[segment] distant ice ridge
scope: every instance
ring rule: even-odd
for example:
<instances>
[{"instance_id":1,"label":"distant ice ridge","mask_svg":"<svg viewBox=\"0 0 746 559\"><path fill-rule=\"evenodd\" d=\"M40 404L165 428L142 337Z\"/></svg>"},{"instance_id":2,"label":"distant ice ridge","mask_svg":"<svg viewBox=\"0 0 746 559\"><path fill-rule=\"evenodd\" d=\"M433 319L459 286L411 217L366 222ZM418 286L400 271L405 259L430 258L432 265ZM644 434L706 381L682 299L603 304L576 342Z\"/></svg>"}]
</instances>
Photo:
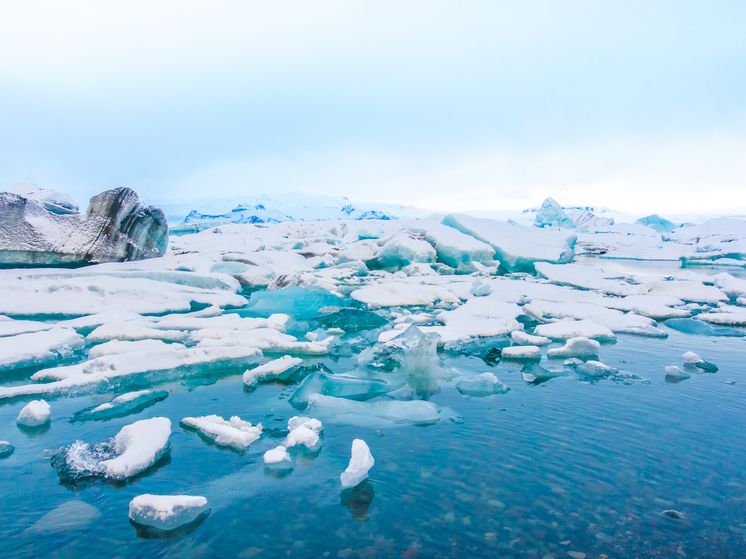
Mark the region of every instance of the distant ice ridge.
<instances>
[{"instance_id":1,"label":"distant ice ridge","mask_svg":"<svg viewBox=\"0 0 746 559\"><path fill-rule=\"evenodd\" d=\"M253 197L240 197L229 199L206 199L184 204L159 204L165 213L169 222L176 225L175 230L199 230L201 226L212 226L222 223L277 223L289 221L329 220L342 219L365 220L383 220L424 217L434 212L402 205L361 203L338 198L294 192L287 194L261 195Z\"/></svg>"}]
</instances>

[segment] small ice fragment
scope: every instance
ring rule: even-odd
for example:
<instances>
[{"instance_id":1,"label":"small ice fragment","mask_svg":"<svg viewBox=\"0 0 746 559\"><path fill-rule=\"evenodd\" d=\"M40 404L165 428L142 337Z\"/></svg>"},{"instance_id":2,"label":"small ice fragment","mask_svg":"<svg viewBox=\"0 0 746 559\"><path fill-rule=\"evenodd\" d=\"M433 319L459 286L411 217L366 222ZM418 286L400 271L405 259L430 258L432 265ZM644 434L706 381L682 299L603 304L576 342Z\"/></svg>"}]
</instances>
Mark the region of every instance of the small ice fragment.
<instances>
[{"instance_id":1,"label":"small ice fragment","mask_svg":"<svg viewBox=\"0 0 746 559\"><path fill-rule=\"evenodd\" d=\"M502 349L502 357L506 359L527 360L532 360L541 359L541 353L539 347L531 345L525 345L519 346L506 347Z\"/></svg>"},{"instance_id":2,"label":"small ice fragment","mask_svg":"<svg viewBox=\"0 0 746 559\"><path fill-rule=\"evenodd\" d=\"M210 509L207 508L207 498L200 496L189 496L183 495L167 496L144 494L136 497L129 503L129 518L134 522L141 525L152 527L164 532L172 530L195 521L201 516L209 514Z\"/></svg>"},{"instance_id":3,"label":"small ice fragment","mask_svg":"<svg viewBox=\"0 0 746 559\"><path fill-rule=\"evenodd\" d=\"M476 278L472 284L470 289L470 293L476 297L479 297L489 295L491 292L491 287L489 283L483 282L480 278Z\"/></svg>"},{"instance_id":4,"label":"small ice fragment","mask_svg":"<svg viewBox=\"0 0 746 559\"><path fill-rule=\"evenodd\" d=\"M521 374L524 381L534 384L540 384L554 378L564 375L564 371L555 371L546 369L542 367L537 363L526 363L521 370Z\"/></svg>"},{"instance_id":5,"label":"small ice fragment","mask_svg":"<svg viewBox=\"0 0 746 559\"><path fill-rule=\"evenodd\" d=\"M601 377L618 373L617 369L597 361L591 360L584 362L577 358L572 358L565 361L564 365L574 369L579 373L589 376L596 377Z\"/></svg>"},{"instance_id":6,"label":"small ice fragment","mask_svg":"<svg viewBox=\"0 0 746 559\"><path fill-rule=\"evenodd\" d=\"M681 370L676 366L666 366L665 369L666 376L666 380L669 381L677 382L678 380L682 380L690 378L689 374Z\"/></svg>"},{"instance_id":7,"label":"small ice fragment","mask_svg":"<svg viewBox=\"0 0 746 559\"><path fill-rule=\"evenodd\" d=\"M34 427L42 425L46 423L50 420L50 406L45 400L34 400L25 406L18 415L17 422L20 425L28 427Z\"/></svg>"},{"instance_id":8,"label":"small ice fragment","mask_svg":"<svg viewBox=\"0 0 746 559\"><path fill-rule=\"evenodd\" d=\"M7 441L0 441L0 459L6 458L13 454L15 448L12 444Z\"/></svg>"},{"instance_id":9,"label":"small ice fragment","mask_svg":"<svg viewBox=\"0 0 746 559\"><path fill-rule=\"evenodd\" d=\"M244 450L251 444L260 438L262 431L262 424L254 426L249 422L241 420L239 416L234 416L228 421L217 415L210 415L201 417L187 417L181 420L181 425L195 429L219 445L226 446L239 450Z\"/></svg>"},{"instance_id":10,"label":"small ice fragment","mask_svg":"<svg viewBox=\"0 0 746 559\"><path fill-rule=\"evenodd\" d=\"M309 449L315 449L319 443L319 435L323 428L322 422L314 418L299 417L295 416L288 421L288 430L290 431L284 442L284 446L289 448L298 445L304 445Z\"/></svg>"},{"instance_id":11,"label":"small ice fragment","mask_svg":"<svg viewBox=\"0 0 746 559\"><path fill-rule=\"evenodd\" d=\"M367 444L362 439L355 439L352 444L351 458L347 469L342 473L340 477L343 489L354 487L368 477L368 472L373 466L375 461Z\"/></svg>"},{"instance_id":12,"label":"small ice fragment","mask_svg":"<svg viewBox=\"0 0 746 559\"><path fill-rule=\"evenodd\" d=\"M135 422L122 428L115 437L113 442L115 451L119 454L116 458L103 461L99 464L106 476L119 479L131 477L147 469L161 458L168 448L168 440L171 433L171 422L168 418L157 417Z\"/></svg>"},{"instance_id":13,"label":"small ice fragment","mask_svg":"<svg viewBox=\"0 0 746 559\"><path fill-rule=\"evenodd\" d=\"M499 380L491 372L487 372L466 380L459 381L456 385L457 390L463 394L471 396L487 396L495 394L503 394L511 390Z\"/></svg>"},{"instance_id":14,"label":"small ice fragment","mask_svg":"<svg viewBox=\"0 0 746 559\"><path fill-rule=\"evenodd\" d=\"M522 331L513 331L510 336L514 345L526 345L541 346L548 345L552 342L549 338L542 336L536 336L528 334Z\"/></svg>"},{"instance_id":15,"label":"small ice fragment","mask_svg":"<svg viewBox=\"0 0 746 559\"><path fill-rule=\"evenodd\" d=\"M576 337L568 340L563 347L549 349L547 353L548 357L561 358L565 357L568 358L572 357L581 358L596 356L600 347L600 343L594 340L589 339L585 337Z\"/></svg>"},{"instance_id":16,"label":"small ice fragment","mask_svg":"<svg viewBox=\"0 0 746 559\"><path fill-rule=\"evenodd\" d=\"M292 460L285 446L279 445L273 449L266 451L263 457L265 466L276 468L281 468L292 467Z\"/></svg>"},{"instance_id":17,"label":"small ice fragment","mask_svg":"<svg viewBox=\"0 0 746 559\"><path fill-rule=\"evenodd\" d=\"M697 354L693 352L689 351L683 354L684 363L688 365L695 365L699 363L704 363L704 360Z\"/></svg>"},{"instance_id":18,"label":"small ice fragment","mask_svg":"<svg viewBox=\"0 0 746 559\"><path fill-rule=\"evenodd\" d=\"M673 519L684 519L685 515L682 513L678 511L674 510L665 510L660 513Z\"/></svg>"},{"instance_id":19,"label":"small ice fragment","mask_svg":"<svg viewBox=\"0 0 746 559\"><path fill-rule=\"evenodd\" d=\"M168 391L162 391L142 390L123 394L106 403L79 411L73 414L69 421L106 420L124 416L141 411L145 408L150 406L168 397Z\"/></svg>"},{"instance_id":20,"label":"small ice fragment","mask_svg":"<svg viewBox=\"0 0 746 559\"><path fill-rule=\"evenodd\" d=\"M284 377L283 373L291 374L291 370L302 363L302 359L286 355L281 358L269 362L265 364L245 372L243 376L243 380L246 385L252 385L262 380L274 377L282 380Z\"/></svg>"}]
</instances>

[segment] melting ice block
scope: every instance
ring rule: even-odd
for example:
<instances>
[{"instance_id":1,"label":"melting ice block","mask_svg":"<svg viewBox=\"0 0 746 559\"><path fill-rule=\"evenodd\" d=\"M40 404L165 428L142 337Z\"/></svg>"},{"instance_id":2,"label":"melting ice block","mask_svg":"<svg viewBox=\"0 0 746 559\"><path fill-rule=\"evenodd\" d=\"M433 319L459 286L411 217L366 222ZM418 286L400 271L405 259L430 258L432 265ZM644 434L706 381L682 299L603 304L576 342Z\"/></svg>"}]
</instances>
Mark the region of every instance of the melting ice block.
<instances>
[{"instance_id":1,"label":"melting ice block","mask_svg":"<svg viewBox=\"0 0 746 559\"><path fill-rule=\"evenodd\" d=\"M181 425L195 429L221 446L227 446L239 450L244 450L252 443L260 438L262 431L262 424L254 426L249 422L241 420L240 417L234 416L227 420L215 414L201 417L187 417L181 420Z\"/></svg>"},{"instance_id":2,"label":"melting ice block","mask_svg":"<svg viewBox=\"0 0 746 559\"><path fill-rule=\"evenodd\" d=\"M209 514L208 503L206 497L180 495L168 496L145 494L136 497L129 503L129 518L134 522L141 525L152 527L165 532L172 530L195 521L201 516Z\"/></svg>"},{"instance_id":3,"label":"melting ice block","mask_svg":"<svg viewBox=\"0 0 746 559\"><path fill-rule=\"evenodd\" d=\"M319 435L323 429L322 423L318 420L314 418L301 417L295 416L288 421L288 427L289 433L284 442L283 445L288 448L299 445L304 445L310 450L317 448L320 441Z\"/></svg>"},{"instance_id":4,"label":"melting ice block","mask_svg":"<svg viewBox=\"0 0 746 559\"><path fill-rule=\"evenodd\" d=\"M617 369L604 364L598 361L593 360L589 360L585 362L577 358L572 358L565 361L564 365L574 370L581 375L592 377L602 377L618 373Z\"/></svg>"},{"instance_id":5,"label":"melting ice block","mask_svg":"<svg viewBox=\"0 0 746 559\"><path fill-rule=\"evenodd\" d=\"M456 383L456 387L459 392L466 395L479 397L507 393L510 389L495 377L495 375L489 372L474 376L470 379L462 380Z\"/></svg>"},{"instance_id":6,"label":"melting ice block","mask_svg":"<svg viewBox=\"0 0 746 559\"><path fill-rule=\"evenodd\" d=\"M524 381L534 384L540 384L557 377L562 376L566 373L559 371L550 370L540 366L538 363L526 363L521 370L521 374Z\"/></svg>"},{"instance_id":7,"label":"melting ice block","mask_svg":"<svg viewBox=\"0 0 746 559\"><path fill-rule=\"evenodd\" d=\"M320 394L351 399L352 400L365 401L390 392L396 387L378 380L372 380L340 375L333 375L322 373L314 373L307 377L288 400L291 405L297 409L305 409L312 394Z\"/></svg>"},{"instance_id":8,"label":"melting ice block","mask_svg":"<svg viewBox=\"0 0 746 559\"><path fill-rule=\"evenodd\" d=\"M585 337L575 337L568 340L563 347L549 349L547 353L548 357L553 358L584 358L596 356L600 348L600 343L594 340L589 339Z\"/></svg>"},{"instance_id":9,"label":"melting ice block","mask_svg":"<svg viewBox=\"0 0 746 559\"><path fill-rule=\"evenodd\" d=\"M572 262L574 255L574 246L578 238L574 235L493 220L454 214L450 214L443 219L443 224L452 227L489 245L497 252L495 257L508 271L533 271L534 262L546 262L561 264Z\"/></svg>"},{"instance_id":10,"label":"melting ice block","mask_svg":"<svg viewBox=\"0 0 746 559\"><path fill-rule=\"evenodd\" d=\"M45 400L35 400L28 403L20 412L17 419L17 424L28 427L36 427L45 424L50 420L51 410L50 406Z\"/></svg>"},{"instance_id":11,"label":"melting ice block","mask_svg":"<svg viewBox=\"0 0 746 559\"><path fill-rule=\"evenodd\" d=\"M666 366L665 369L666 377L666 381L673 382L690 378L690 375L676 366Z\"/></svg>"},{"instance_id":12,"label":"melting ice block","mask_svg":"<svg viewBox=\"0 0 746 559\"><path fill-rule=\"evenodd\" d=\"M546 198L543 202L537 213L534 224L537 227L541 228L546 227L567 228L571 229L576 227L575 222L567 215L559 204L552 198Z\"/></svg>"},{"instance_id":13,"label":"melting ice block","mask_svg":"<svg viewBox=\"0 0 746 559\"><path fill-rule=\"evenodd\" d=\"M513 331L511 334L511 339L514 345L533 346L543 346L548 345L552 342L548 337L542 336L531 335L521 331Z\"/></svg>"},{"instance_id":14,"label":"melting ice block","mask_svg":"<svg viewBox=\"0 0 746 559\"><path fill-rule=\"evenodd\" d=\"M417 425L427 425L437 423L440 419L438 406L430 402L420 400L408 401L391 401L361 402L315 394L309 398L309 405L306 412L316 416L334 419L339 422L357 424L380 423L381 419L387 422ZM380 421L368 421L372 418Z\"/></svg>"},{"instance_id":15,"label":"melting ice block","mask_svg":"<svg viewBox=\"0 0 746 559\"><path fill-rule=\"evenodd\" d=\"M346 470L342 473L340 477L343 489L354 487L368 477L368 471L372 468L375 463L374 459L367 444L361 439L355 439L352 444L351 457L350 462Z\"/></svg>"},{"instance_id":16,"label":"melting ice block","mask_svg":"<svg viewBox=\"0 0 746 559\"><path fill-rule=\"evenodd\" d=\"M125 479L133 476L143 471L159 460L168 449L168 440L171 433L171 422L168 418L157 417L152 419L141 420L123 427L115 437L113 443L114 451L119 455L115 458L103 461L100 464L106 476L118 479Z\"/></svg>"},{"instance_id":17,"label":"melting ice block","mask_svg":"<svg viewBox=\"0 0 746 559\"><path fill-rule=\"evenodd\" d=\"M121 417L137 412L168 397L168 391L141 390L127 393L121 395L108 402L89 408L77 412L70 418L70 422L94 420L98 421Z\"/></svg>"},{"instance_id":18,"label":"melting ice block","mask_svg":"<svg viewBox=\"0 0 746 559\"><path fill-rule=\"evenodd\" d=\"M7 441L0 441L0 459L6 458L13 454L15 448L12 444Z\"/></svg>"},{"instance_id":19,"label":"melting ice block","mask_svg":"<svg viewBox=\"0 0 746 559\"><path fill-rule=\"evenodd\" d=\"M718 371L718 367L716 365L706 362L702 357L697 354L693 352L689 351L684 353L683 356L685 365L694 366L703 370L704 372L713 373Z\"/></svg>"},{"instance_id":20,"label":"melting ice block","mask_svg":"<svg viewBox=\"0 0 746 559\"><path fill-rule=\"evenodd\" d=\"M286 355L281 358L274 360L250 370L246 371L243 376L243 382L247 385L253 385L263 380L268 379L285 380L291 376L294 368L302 364L302 359L293 357Z\"/></svg>"},{"instance_id":21,"label":"melting ice block","mask_svg":"<svg viewBox=\"0 0 746 559\"><path fill-rule=\"evenodd\" d=\"M280 445L264 453L263 458L265 466L268 467L278 469L283 469L292 468L293 466L292 460L285 446Z\"/></svg>"},{"instance_id":22,"label":"melting ice block","mask_svg":"<svg viewBox=\"0 0 746 559\"><path fill-rule=\"evenodd\" d=\"M377 254L376 260L381 267L389 270L394 271L413 263L434 263L436 260L436 251L431 244L418 235L410 231L401 231L389 239L381 248Z\"/></svg>"},{"instance_id":23,"label":"melting ice block","mask_svg":"<svg viewBox=\"0 0 746 559\"><path fill-rule=\"evenodd\" d=\"M268 316L279 313L286 314L296 319L304 319L316 317L323 307L344 307L348 306L347 302L343 299L322 288L313 286L306 288L291 286L281 289L255 292L251 294L250 300L246 309L261 316Z\"/></svg>"}]
</instances>

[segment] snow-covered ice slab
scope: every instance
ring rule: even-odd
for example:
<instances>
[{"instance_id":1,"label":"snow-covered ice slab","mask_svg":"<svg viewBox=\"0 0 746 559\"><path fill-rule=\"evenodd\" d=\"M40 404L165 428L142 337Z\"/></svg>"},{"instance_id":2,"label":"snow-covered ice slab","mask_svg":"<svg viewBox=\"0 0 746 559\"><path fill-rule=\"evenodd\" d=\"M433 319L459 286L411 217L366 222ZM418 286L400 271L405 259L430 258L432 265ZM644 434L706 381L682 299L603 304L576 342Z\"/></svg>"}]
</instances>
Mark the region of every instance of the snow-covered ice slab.
<instances>
[{"instance_id":1,"label":"snow-covered ice slab","mask_svg":"<svg viewBox=\"0 0 746 559\"><path fill-rule=\"evenodd\" d=\"M506 359L521 360L541 360L541 352L539 346L524 345L518 346L506 347L502 349L502 357Z\"/></svg>"},{"instance_id":2,"label":"snow-covered ice slab","mask_svg":"<svg viewBox=\"0 0 746 559\"><path fill-rule=\"evenodd\" d=\"M157 417L136 422L122 428L115 437L113 443L114 451L118 457L100 462L105 476L117 479L125 479L142 472L157 462L168 450L168 442L171 432L171 421L167 418Z\"/></svg>"},{"instance_id":3,"label":"snow-covered ice slab","mask_svg":"<svg viewBox=\"0 0 746 559\"><path fill-rule=\"evenodd\" d=\"M414 231L424 235L425 239L433 246L437 254L437 260L454 269L459 273L471 273L479 270L473 263L477 263L490 267L496 267L500 264L495 259L495 251L490 245L443 224L437 219L430 218L412 223L411 227Z\"/></svg>"},{"instance_id":4,"label":"snow-covered ice slab","mask_svg":"<svg viewBox=\"0 0 746 559\"><path fill-rule=\"evenodd\" d=\"M112 340L95 346L90 349L88 355L89 359L94 359L109 355L123 355L129 353L144 352L142 351L153 352L157 352L181 349L186 349L186 345L175 343L169 344L157 339L146 339L148 340L126 341Z\"/></svg>"},{"instance_id":5,"label":"snow-covered ice slab","mask_svg":"<svg viewBox=\"0 0 746 559\"><path fill-rule=\"evenodd\" d=\"M343 489L354 487L368 477L368 473L375 463L374 459L367 444L361 439L355 439L352 444L351 457L349 464L345 471L341 474L340 478Z\"/></svg>"},{"instance_id":6,"label":"snow-covered ice slab","mask_svg":"<svg viewBox=\"0 0 746 559\"><path fill-rule=\"evenodd\" d=\"M37 427L45 424L50 421L51 413L51 407L45 400L35 400L28 403L20 412L16 420L17 424L27 427Z\"/></svg>"},{"instance_id":7,"label":"snow-covered ice slab","mask_svg":"<svg viewBox=\"0 0 746 559\"><path fill-rule=\"evenodd\" d=\"M26 271L10 270L0 270L0 278L4 295L0 300L0 313L11 315L63 315L74 316L101 313L105 311L129 311L142 314L187 311L192 308L193 303L226 307L242 307L248 302L245 298L231 291L203 289L139 278L122 278L103 276L58 277L54 274L32 274Z\"/></svg>"},{"instance_id":8,"label":"snow-covered ice slab","mask_svg":"<svg viewBox=\"0 0 746 559\"><path fill-rule=\"evenodd\" d=\"M144 494L136 497L129 503L129 518L134 522L141 525L148 526L164 532L168 532L195 521L201 517L207 516L210 512L207 499L201 496L171 495L167 496L159 495Z\"/></svg>"},{"instance_id":9,"label":"snow-covered ice slab","mask_svg":"<svg viewBox=\"0 0 746 559\"><path fill-rule=\"evenodd\" d=\"M534 329L535 334L555 340L568 340L572 338L581 337L605 341L613 341L617 339L612 331L606 327L589 320L563 320L563 321L546 324L541 324Z\"/></svg>"},{"instance_id":10,"label":"snow-covered ice slab","mask_svg":"<svg viewBox=\"0 0 746 559\"><path fill-rule=\"evenodd\" d=\"M508 271L532 271L535 262L547 262L561 264L572 262L574 257L574 247L577 239L576 235L524 226L513 223L508 223L456 214L451 214L442 219L444 224L473 237L491 246L497 252L495 257Z\"/></svg>"},{"instance_id":11,"label":"snow-covered ice slab","mask_svg":"<svg viewBox=\"0 0 746 559\"><path fill-rule=\"evenodd\" d=\"M85 344L84 338L69 328L51 328L53 329L0 338L0 370L43 364L58 360L63 357L71 356L76 349L82 348Z\"/></svg>"},{"instance_id":12,"label":"snow-covered ice slab","mask_svg":"<svg viewBox=\"0 0 746 559\"><path fill-rule=\"evenodd\" d=\"M253 330L222 332L210 332L197 331L192 334L192 339L199 339L198 348L214 348L226 346L248 346L272 353L291 353L309 355L322 355L328 353L328 345L333 339L332 337L316 342L300 342L293 336L283 333L271 328L257 328Z\"/></svg>"},{"instance_id":13,"label":"snow-covered ice slab","mask_svg":"<svg viewBox=\"0 0 746 559\"><path fill-rule=\"evenodd\" d=\"M163 390L158 391L150 390L141 390L139 391L129 392L116 397L111 401L76 412L70 419L70 422L91 420L100 421L106 420L118 417L122 417L141 410L167 398L169 393Z\"/></svg>"},{"instance_id":14,"label":"snow-covered ice slab","mask_svg":"<svg viewBox=\"0 0 746 559\"><path fill-rule=\"evenodd\" d=\"M521 331L515 331L511 333L511 340L514 345L518 345L543 346L548 345L552 342L548 337L542 336L531 335Z\"/></svg>"},{"instance_id":15,"label":"snow-covered ice slab","mask_svg":"<svg viewBox=\"0 0 746 559\"><path fill-rule=\"evenodd\" d=\"M207 366L226 366L252 363L262 358L262 352L254 347L226 346L207 348L172 349L165 350L133 352L120 355L106 355L80 364L41 370L31 376L32 380L53 382L0 387L0 400L22 396L41 394L50 394L74 391L93 386L99 383L116 381L132 375L149 374L157 375L170 371L181 373L197 368L203 369Z\"/></svg>"},{"instance_id":16,"label":"snow-covered ice slab","mask_svg":"<svg viewBox=\"0 0 746 559\"><path fill-rule=\"evenodd\" d=\"M241 451L246 449L254 442L260 438L262 431L262 424L254 426L249 422L241 420L239 416L233 416L228 421L217 415L210 415L199 417L187 417L181 420L181 426L193 428L220 446L226 446Z\"/></svg>"},{"instance_id":17,"label":"snow-covered ice slab","mask_svg":"<svg viewBox=\"0 0 746 559\"><path fill-rule=\"evenodd\" d=\"M456 387L459 392L466 395L480 397L489 396L495 394L505 394L511 389L497 379L493 373L486 372L468 379L462 380L456 383Z\"/></svg>"},{"instance_id":18,"label":"snow-covered ice slab","mask_svg":"<svg viewBox=\"0 0 746 559\"><path fill-rule=\"evenodd\" d=\"M130 322L121 323L119 322L110 322L100 326L87 335L87 339L91 342L102 342L114 340L125 341L134 341L155 339L159 340L179 342L185 341L189 337L187 333L177 330L164 330L146 327Z\"/></svg>"},{"instance_id":19,"label":"snow-covered ice slab","mask_svg":"<svg viewBox=\"0 0 746 559\"><path fill-rule=\"evenodd\" d=\"M306 413L341 423L347 423L361 425L372 425L386 423L420 425L428 425L437 423L440 419L440 409L433 403L419 400L409 401L388 401L360 402L318 394L309 397L309 403Z\"/></svg>"},{"instance_id":20,"label":"snow-covered ice slab","mask_svg":"<svg viewBox=\"0 0 746 559\"><path fill-rule=\"evenodd\" d=\"M302 364L303 360L299 358L286 355L280 358L246 371L243 376L243 381L246 385L251 386L256 384L261 381L275 379L283 380L291 375L294 368Z\"/></svg>"},{"instance_id":21,"label":"snow-covered ice slab","mask_svg":"<svg viewBox=\"0 0 746 559\"><path fill-rule=\"evenodd\" d=\"M411 306L425 306L440 301L448 303L460 303L459 299L448 290L442 287L434 285L416 285L403 282L391 281L374 285L370 285L354 291L350 295L352 299L362 302L374 307Z\"/></svg>"},{"instance_id":22,"label":"snow-covered ice slab","mask_svg":"<svg viewBox=\"0 0 746 559\"><path fill-rule=\"evenodd\" d=\"M437 315L437 320L443 322L444 326L421 327L422 332L434 332L440 335L439 345L445 345L452 342L463 341L477 337L492 337L509 334L515 331L522 330L523 326L516 319L524 313L517 304L508 303L489 297L473 298L452 311L444 311Z\"/></svg>"},{"instance_id":23,"label":"snow-covered ice slab","mask_svg":"<svg viewBox=\"0 0 746 559\"><path fill-rule=\"evenodd\" d=\"M586 337L574 337L567 340L563 347L549 349L547 353L548 357L553 358L585 358L597 356L600 348L600 343Z\"/></svg>"},{"instance_id":24,"label":"snow-covered ice slab","mask_svg":"<svg viewBox=\"0 0 746 559\"><path fill-rule=\"evenodd\" d=\"M7 317L0 317L0 337L10 336L41 331L50 329L55 326L51 324L42 322L29 320L14 320Z\"/></svg>"}]
</instances>

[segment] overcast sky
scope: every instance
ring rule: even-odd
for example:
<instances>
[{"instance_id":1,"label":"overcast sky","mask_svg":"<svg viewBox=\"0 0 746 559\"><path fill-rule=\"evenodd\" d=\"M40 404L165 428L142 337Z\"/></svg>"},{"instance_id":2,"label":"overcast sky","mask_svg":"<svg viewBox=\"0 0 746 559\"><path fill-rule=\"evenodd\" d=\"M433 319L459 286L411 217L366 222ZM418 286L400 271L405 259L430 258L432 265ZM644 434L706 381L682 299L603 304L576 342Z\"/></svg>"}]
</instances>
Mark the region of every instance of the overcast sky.
<instances>
[{"instance_id":1,"label":"overcast sky","mask_svg":"<svg viewBox=\"0 0 746 559\"><path fill-rule=\"evenodd\" d=\"M437 210L511 209L537 205L548 195L565 204L598 204L635 213L746 211L746 2L628 1L610 2L536 1L271 1L66 2L6 2L0 10L0 190L24 181L70 193L83 206L91 195L116 186L132 186L148 201L299 191L369 201L409 204Z\"/></svg>"}]
</instances>

